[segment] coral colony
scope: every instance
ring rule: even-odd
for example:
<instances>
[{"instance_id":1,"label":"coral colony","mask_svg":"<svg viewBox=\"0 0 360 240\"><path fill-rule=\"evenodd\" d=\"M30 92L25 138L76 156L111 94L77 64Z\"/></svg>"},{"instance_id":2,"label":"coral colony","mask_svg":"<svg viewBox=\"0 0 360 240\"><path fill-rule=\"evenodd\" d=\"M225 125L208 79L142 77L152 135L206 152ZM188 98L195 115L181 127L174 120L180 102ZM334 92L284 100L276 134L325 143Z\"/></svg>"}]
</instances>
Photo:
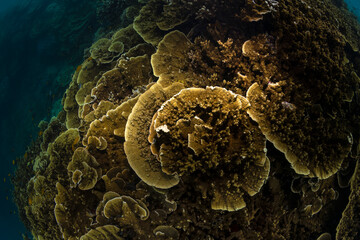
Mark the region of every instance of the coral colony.
<instances>
[{"instance_id":1,"label":"coral colony","mask_svg":"<svg viewBox=\"0 0 360 240\"><path fill-rule=\"evenodd\" d=\"M85 60L73 73L72 80L62 100L63 110L48 123L39 124L42 134L20 162L14 179L16 200L21 218L36 240L204 239L238 239L351 240L360 239L360 167L358 161L360 150L360 52L360 26L340 1L326 1L176 0L151 0L147 1L126 1L127 8L122 12L132 20L129 24L97 40L86 53ZM114 20L118 13L108 7L99 12Z\"/></svg>"}]
</instances>

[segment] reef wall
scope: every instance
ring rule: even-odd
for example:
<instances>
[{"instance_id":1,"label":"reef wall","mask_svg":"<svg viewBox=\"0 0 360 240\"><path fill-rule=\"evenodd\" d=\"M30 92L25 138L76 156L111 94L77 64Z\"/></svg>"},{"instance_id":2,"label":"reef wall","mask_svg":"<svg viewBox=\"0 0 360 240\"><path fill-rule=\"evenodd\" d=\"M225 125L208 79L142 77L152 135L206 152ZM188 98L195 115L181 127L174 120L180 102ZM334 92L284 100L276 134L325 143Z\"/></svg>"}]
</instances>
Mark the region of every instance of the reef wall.
<instances>
[{"instance_id":1,"label":"reef wall","mask_svg":"<svg viewBox=\"0 0 360 240\"><path fill-rule=\"evenodd\" d=\"M360 234L357 222L347 223L357 219L359 182L359 140L360 27L354 16L349 13L340 1L282 1L266 0L258 4L253 1L185 0L109 1L99 9L98 15L115 24L129 24L101 36L91 45L82 64L77 67L62 100L63 110L49 122L39 124L42 134L19 162L14 179L16 201L23 221L35 239L251 239L358 239ZM125 8L121 16L111 11L119 8Z\"/></svg>"}]
</instances>

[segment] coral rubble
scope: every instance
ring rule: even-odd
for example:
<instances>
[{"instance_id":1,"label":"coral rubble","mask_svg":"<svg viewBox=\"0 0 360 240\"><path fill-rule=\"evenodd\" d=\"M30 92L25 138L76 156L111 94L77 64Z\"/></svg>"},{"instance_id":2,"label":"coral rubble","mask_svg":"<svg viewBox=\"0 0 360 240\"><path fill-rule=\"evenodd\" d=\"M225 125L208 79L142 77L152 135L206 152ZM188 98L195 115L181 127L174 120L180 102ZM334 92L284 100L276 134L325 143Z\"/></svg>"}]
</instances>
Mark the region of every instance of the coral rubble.
<instances>
[{"instance_id":1,"label":"coral rubble","mask_svg":"<svg viewBox=\"0 0 360 240\"><path fill-rule=\"evenodd\" d=\"M318 239L359 239L359 160L360 128L359 124L360 26L342 5L331 1L266 1L178 0L120 1L104 0L98 12L99 17L129 24L97 40L89 49L89 56L76 70L62 101L63 111L48 124L42 124L43 134L20 161L14 178L15 198L22 219L37 240L48 239L82 240L93 239L291 239L299 240ZM113 11L120 8L127 17L117 17Z\"/></svg>"}]
</instances>

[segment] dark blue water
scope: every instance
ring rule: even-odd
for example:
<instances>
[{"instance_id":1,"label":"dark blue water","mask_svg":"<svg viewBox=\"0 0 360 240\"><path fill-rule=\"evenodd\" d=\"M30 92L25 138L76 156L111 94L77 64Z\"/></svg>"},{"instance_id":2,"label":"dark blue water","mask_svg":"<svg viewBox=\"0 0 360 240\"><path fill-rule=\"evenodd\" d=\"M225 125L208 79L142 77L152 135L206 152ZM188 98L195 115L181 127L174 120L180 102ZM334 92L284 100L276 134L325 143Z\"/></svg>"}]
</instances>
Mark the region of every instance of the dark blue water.
<instances>
[{"instance_id":1,"label":"dark blue water","mask_svg":"<svg viewBox=\"0 0 360 240\"><path fill-rule=\"evenodd\" d=\"M18 218L16 206L11 200L11 186L8 175L13 173L15 166L11 163L16 157L22 155L31 141L38 135L38 123L42 120L48 120L57 113L62 96L71 78L71 74L82 60L84 49L90 46L94 38L94 34L97 29L96 16L96 0L16 0L11 1L1 1L0 6L0 100L1 106L0 135L0 157L1 161L0 176L1 183L0 188L0 201L1 205L0 224L1 239L22 239L21 234L27 232ZM360 0L347 0L349 8L360 17ZM83 24L80 30L76 24Z\"/></svg>"},{"instance_id":2,"label":"dark blue water","mask_svg":"<svg viewBox=\"0 0 360 240\"><path fill-rule=\"evenodd\" d=\"M346 0L344 1L348 4L348 8L357 16L358 16L358 19L360 19L360 1L358 0Z\"/></svg>"},{"instance_id":3,"label":"dark blue water","mask_svg":"<svg viewBox=\"0 0 360 240\"><path fill-rule=\"evenodd\" d=\"M22 156L30 142L38 135L38 123L42 120L47 120L58 112L61 99L67 86L71 79L71 74L77 65L82 62L84 49L90 46L93 41L94 34L97 29L96 20L96 0L80 0L76 1L68 0L55 1L51 0L23 0L19 1L1 1L0 6L0 92L1 113L0 128L0 157L1 161L0 176L1 181L0 190L0 200L1 206L0 223L1 239L22 239L21 234L26 231L19 219L16 207L12 201L10 179L9 174L13 173L15 166L12 162L17 156Z\"/></svg>"},{"instance_id":4,"label":"dark blue water","mask_svg":"<svg viewBox=\"0 0 360 240\"><path fill-rule=\"evenodd\" d=\"M0 12L2 13L8 11L10 11L8 10L19 5L25 4L25 3L29 1L27 0L15 0L11 1L3 1L0 6Z\"/></svg>"}]
</instances>

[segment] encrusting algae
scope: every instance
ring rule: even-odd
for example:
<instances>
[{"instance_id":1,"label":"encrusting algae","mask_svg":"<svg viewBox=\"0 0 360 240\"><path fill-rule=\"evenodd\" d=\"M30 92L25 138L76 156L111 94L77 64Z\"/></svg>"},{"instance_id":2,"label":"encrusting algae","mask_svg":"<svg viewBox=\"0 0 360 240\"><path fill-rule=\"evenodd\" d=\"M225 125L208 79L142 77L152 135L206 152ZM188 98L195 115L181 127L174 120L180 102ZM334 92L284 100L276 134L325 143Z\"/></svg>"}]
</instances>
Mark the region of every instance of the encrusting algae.
<instances>
[{"instance_id":1,"label":"encrusting algae","mask_svg":"<svg viewBox=\"0 0 360 240\"><path fill-rule=\"evenodd\" d=\"M359 196L360 92L360 26L339 1L275 1L197 0L150 1L128 1L124 13L133 16L133 22L111 32L95 41L83 63L77 67L62 101L63 110L48 123L42 121L38 138L21 159L16 160L17 170L13 178L15 199L21 219L36 240L185 239L245 239L249 240L288 239L300 240L321 239L355 240L360 238L359 221Z\"/></svg>"}]
</instances>

